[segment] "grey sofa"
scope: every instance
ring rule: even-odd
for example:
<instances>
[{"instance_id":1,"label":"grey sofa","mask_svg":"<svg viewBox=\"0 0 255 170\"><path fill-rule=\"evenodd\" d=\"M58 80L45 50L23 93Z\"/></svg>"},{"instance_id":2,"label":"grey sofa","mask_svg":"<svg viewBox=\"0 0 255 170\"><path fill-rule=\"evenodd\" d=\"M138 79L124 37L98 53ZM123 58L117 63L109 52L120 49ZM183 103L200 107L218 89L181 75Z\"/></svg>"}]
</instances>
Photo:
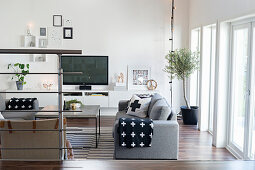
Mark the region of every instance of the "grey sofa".
<instances>
[{"instance_id":1,"label":"grey sofa","mask_svg":"<svg viewBox=\"0 0 255 170\"><path fill-rule=\"evenodd\" d=\"M9 119L22 120L34 120L35 118L35 114L39 109L39 104L38 100L34 100L33 106L33 110L29 110L29 112L18 112L14 110L15 111L6 111L6 102L8 102L8 100L3 99L3 98L0 94L0 111L4 111L2 112L1 113L5 119ZM27 110L22 110L25 111Z\"/></svg>"},{"instance_id":2,"label":"grey sofa","mask_svg":"<svg viewBox=\"0 0 255 170\"><path fill-rule=\"evenodd\" d=\"M149 118L153 118L154 126L154 132L152 140L152 147L146 147L142 148L138 147L134 148L128 148L119 146L118 122L119 118L125 117L126 118L132 118L134 117L126 114L129 100L121 101L119 103L119 110L116 116L116 119L113 130L114 144L115 149L114 152L114 159L152 159L163 160L165 159L176 160L178 159L179 137L179 125L177 121L177 116L170 108L168 104L165 99L160 96L159 94L155 94L152 98L149 108L148 115ZM155 112L156 109L160 113L162 109L167 110L169 109L169 112L171 112L171 120L167 120L167 118L160 114Z\"/></svg>"}]
</instances>

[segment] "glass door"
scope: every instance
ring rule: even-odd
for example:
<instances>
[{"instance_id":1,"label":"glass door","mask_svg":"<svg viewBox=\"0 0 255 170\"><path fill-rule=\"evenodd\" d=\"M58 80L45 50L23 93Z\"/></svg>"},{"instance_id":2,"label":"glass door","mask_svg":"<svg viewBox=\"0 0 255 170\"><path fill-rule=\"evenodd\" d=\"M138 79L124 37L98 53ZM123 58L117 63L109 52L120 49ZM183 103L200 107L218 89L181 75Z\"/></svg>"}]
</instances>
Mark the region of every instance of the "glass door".
<instances>
[{"instance_id":1,"label":"glass door","mask_svg":"<svg viewBox=\"0 0 255 170\"><path fill-rule=\"evenodd\" d=\"M230 82L231 89L230 98L231 102L230 107L230 126L229 131L230 129L229 143L230 147L239 155L242 157L244 156L244 148L246 132L248 107L249 105L249 67L248 62L249 64L250 38L250 24L244 24L242 25L236 25L232 27L232 67L231 84Z\"/></svg>"},{"instance_id":2,"label":"glass door","mask_svg":"<svg viewBox=\"0 0 255 170\"><path fill-rule=\"evenodd\" d=\"M248 150L248 154L247 158L255 160L255 89L253 88L251 88L251 95L250 110L250 114L248 118L250 120L249 123L249 130L248 143L248 147L247 152ZM254 60L255 54L255 22L253 23L252 24L252 56L251 54L252 58L251 64L252 62L251 73L251 87L254 87L255 85L255 66L255 58Z\"/></svg>"}]
</instances>

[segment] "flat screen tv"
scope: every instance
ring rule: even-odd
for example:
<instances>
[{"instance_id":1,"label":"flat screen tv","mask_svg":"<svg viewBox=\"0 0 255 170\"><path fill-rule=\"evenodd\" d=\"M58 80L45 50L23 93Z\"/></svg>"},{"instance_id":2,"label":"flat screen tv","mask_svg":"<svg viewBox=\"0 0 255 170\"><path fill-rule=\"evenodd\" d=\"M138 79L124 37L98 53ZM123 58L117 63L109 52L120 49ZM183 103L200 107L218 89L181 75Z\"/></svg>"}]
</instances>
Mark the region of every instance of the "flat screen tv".
<instances>
[{"instance_id":1,"label":"flat screen tv","mask_svg":"<svg viewBox=\"0 0 255 170\"><path fill-rule=\"evenodd\" d=\"M63 71L64 72L80 72L84 73L80 75L70 74L64 74L63 77L63 84L66 85L108 85L108 56L62 56L61 60Z\"/></svg>"}]
</instances>

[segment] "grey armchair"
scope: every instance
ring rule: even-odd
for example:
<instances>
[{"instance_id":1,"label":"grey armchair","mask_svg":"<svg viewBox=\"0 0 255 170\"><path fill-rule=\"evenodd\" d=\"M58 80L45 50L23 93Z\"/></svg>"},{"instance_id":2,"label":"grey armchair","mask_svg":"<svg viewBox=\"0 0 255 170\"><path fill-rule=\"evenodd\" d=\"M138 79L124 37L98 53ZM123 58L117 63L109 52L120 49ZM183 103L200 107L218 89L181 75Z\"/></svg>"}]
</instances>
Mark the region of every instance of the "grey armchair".
<instances>
[{"instance_id":1,"label":"grey armchair","mask_svg":"<svg viewBox=\"0 0 255 170\"><path fill-rule=\"evenodd\" d=\"M178 159L179 137L179 125L177 121L177 115L170 110L172 114L171 120L153 120L154 124L154 132L152 140L152 146L148 147L140 148L141 147L133 148L127 148L119 146L118 121L121 117L131 118L134 117L126 114L126 109L128 105L128 101L120 101L119 106L119 111L116 116L115 124L113 129L114 143L115 150L114 151L114 158L117 159L160 159L158 160L165 159L169 159L174 160ZM150 117L158 113L151 113L156 110L151 108L155 107L169 107L167 103L164 98L162 98L158 93L154 99L152 99L150 108L149 109L148 118L152 118ZM164 100L166 102L157 102L160 100Z\"/></svg>"},{"instance_id":2,"label":"grey armchair","mask_svg":"<svg viewBox=\"0 0 255 170\"><path fill-rule=\"evenodd\" d=\"M29 110L29 112L18 112L14 110L12 111L7 111L6 108L6 102L8 102L8 100L3 99L3 98L0 94L0 111L2 111L1 113L5 119L9 119L22 120L34 120L35 118L35 114L39 109L39 104L38 100L34 100L33 106L33 110ZM24 109L23 111L25 111Z\"/></svg>"}]
</instances>

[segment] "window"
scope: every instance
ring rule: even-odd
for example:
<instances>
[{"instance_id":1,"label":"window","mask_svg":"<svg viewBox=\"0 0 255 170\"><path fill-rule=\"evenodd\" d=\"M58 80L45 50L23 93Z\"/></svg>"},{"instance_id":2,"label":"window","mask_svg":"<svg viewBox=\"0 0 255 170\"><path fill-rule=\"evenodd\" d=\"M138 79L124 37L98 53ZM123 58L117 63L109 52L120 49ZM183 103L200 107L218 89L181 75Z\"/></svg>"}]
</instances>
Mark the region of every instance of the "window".
<instances>
[{"instance_id":1,"label":"window","mask_svg":"<svg viewBox=\"0 0 255 170\"><path fill-rule=\"evenodd\" d=\"M244 135L245 123L245 119L247 108L247 95L248 87L247 89L248 67L248 53L249 33L249 29L248 25L243 25L239 26L233 26L232 45L232 84L231 82L232 88L231 93L232 95L231 100L232 98L231 115L231 134L230 139L232 144L241 152L243 152L244 146Z\"/></svg>"},{"instance_id":2,"label":"window","mask_svg":"<svg viewBox=\"0 0 255 170\"><path fill-rule=\"evenodd\" d=\"M232 23L232 33L231 37L232 43L231 56L230 87L231 89L229 98L230 102L229 109L230 113L229 118L229 128L228 132L229 136L228 142L228 146L231 150L234 153L241 158L246 159L255 159L255 92L254 86L255 82L255 62L254 58L255 52L255 26L254 22L250 21L242 21L242 23Z\"/></svg>"},{"instance_id":3,"label":"window","mask_svg":"<svg viewBox=\"0 0 255 170\"><path fill-rule=\"evenodd\" d=\"M190 105L193 106L198 106L199 102L199 71L195 71L190 77L190 92L189 96L190 100ZM191 31L191 51L193 52L200 51L200 41L201 33L200 28L196 28Z\"/></svg>"},{"instance_id":4,"label":"window","mask_svg":"<svg viewBox=\"0 0 255 170\"><path fill-rule=\"evenodd\" d=\"M215 79L215 64L216 44L216 25L214 24L215 25L205 26L203 29L203 42L202 63L202 87L200 88L200 92L202 96L203 100L200 107L202 109L202 113L207 115L206 117L208 121L208 129L211 134L213 134L213 130L214 100Z\"/></svg>"}]
</instances>

